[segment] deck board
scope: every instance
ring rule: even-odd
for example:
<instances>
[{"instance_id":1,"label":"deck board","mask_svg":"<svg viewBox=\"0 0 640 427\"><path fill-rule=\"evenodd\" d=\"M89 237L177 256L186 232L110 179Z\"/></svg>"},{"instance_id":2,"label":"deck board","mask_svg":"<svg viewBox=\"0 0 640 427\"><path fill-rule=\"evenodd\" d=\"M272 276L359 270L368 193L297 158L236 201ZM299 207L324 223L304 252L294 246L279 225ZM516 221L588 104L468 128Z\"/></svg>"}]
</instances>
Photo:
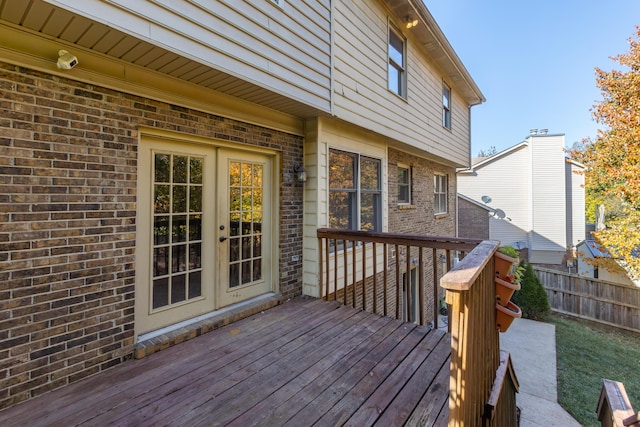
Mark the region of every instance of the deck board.
<instances>
[{"instance_id":1,"label":"deck board","mask_svg":"<svg viewBox=\"0 0 640 427\"><path fill-rule=\"evenodd\" d=\"M448 417L448 396L450 337L445 333L352 309L336 304L305 298L299 298L141 359L130 361L104 372L0 412L0 425L59 426L119 425L124 426L159 425L181 426L214 425L250 426L305 425L444 425Z\"/></svg>"}]
</instances>

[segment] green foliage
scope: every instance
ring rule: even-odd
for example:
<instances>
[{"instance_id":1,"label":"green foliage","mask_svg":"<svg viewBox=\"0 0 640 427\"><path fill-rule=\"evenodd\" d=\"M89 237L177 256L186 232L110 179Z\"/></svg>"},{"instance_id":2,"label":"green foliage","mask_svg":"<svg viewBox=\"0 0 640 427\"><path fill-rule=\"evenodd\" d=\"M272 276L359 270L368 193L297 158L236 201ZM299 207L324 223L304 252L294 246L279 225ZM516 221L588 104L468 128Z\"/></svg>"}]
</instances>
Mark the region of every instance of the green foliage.
<instances>
[{"instance_id":1,"label":"green foliage","mask_svg":"<svg viewBox=\"0 0 640 427\"><path fill-rule=\"evenodd\" d=\"M519 253L518 252L513 246L506 245L498 248L498 251L505 255L506 255L513 258L517 258L519 257Z\"/></svg>"},{"instance_id":2,"label":"green foliage","mask_svg":"<svg viewBox=\"0 0 640 427\"><path fill-rule=\"evenodd\" d=\"M520 307L524 318L539 320L545 319L550 312L550 307L547 294L538 278L535 274L531 265L522 261L519 267L525 268L520 281L521 289L515 292L512 298L513 302Z\"/></svg>"},{"instance_id":3,"label":"green foliage","mask_svg":"<svg viewBox=\"0 0 640 427\"><path fill-rule=\"evenodd\" d=\"M640 359L640 334L602 326L582 320L554 315L550 316L550 320L556 327L557 368L558 376L558 401L582 426L600 426L595 411L602 384L602 378L623 382L631 403L636 411L640 404L640 371L637 364Z\"/></svg>"}]
</instances>

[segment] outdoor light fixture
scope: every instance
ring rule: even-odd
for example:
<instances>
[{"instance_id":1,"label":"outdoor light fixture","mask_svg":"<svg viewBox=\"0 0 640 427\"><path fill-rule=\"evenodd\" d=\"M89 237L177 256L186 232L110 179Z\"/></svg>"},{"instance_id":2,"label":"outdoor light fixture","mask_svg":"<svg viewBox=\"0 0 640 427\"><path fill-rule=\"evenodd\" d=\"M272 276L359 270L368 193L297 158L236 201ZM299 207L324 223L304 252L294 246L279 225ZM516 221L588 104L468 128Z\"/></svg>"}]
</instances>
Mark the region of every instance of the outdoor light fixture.
<instances>
[{"instance_id":1,"label":"outdoor light fixture","mask_svg":"<svg viewBox=\"0 0 640 427\"><path fill-rule=\"evenodd\" d=\"M406 28L409 29L414 27L418 25L419 22L418 19L414 19L412 20L408 15L406 18Z\"/></svg>"},{"instance_id":2,"label":"outdoor light fixture","mask_svg":"<svg viewBox=\"0 0 640 427\"><path fill-rule=\"evenodd\" d=\"M303 165L297 165L294 167L294 171L296 175L297 180L300 182L305 183L307 180L307 172Z\"/></svg>"}]
</instances>

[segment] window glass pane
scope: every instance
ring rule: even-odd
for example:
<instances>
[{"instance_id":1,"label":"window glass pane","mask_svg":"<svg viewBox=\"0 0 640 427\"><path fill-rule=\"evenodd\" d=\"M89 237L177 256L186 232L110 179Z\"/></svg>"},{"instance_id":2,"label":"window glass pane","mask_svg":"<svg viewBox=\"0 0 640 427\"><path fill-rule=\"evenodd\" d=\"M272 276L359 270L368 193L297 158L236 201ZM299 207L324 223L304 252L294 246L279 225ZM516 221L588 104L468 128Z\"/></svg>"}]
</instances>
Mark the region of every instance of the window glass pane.
<instances>
[{"instance_id":1,"label":"window glass pane","mask_svg":"<svg viewBox=\"0 0 640 427\"><path fill-rule=\"evenodd\" d=\"M190 158L190 183L195 184L202 184L202 178L203 160L196 158Z\"/></svg>"},{"instance_id":2,"label":"window glass pane","mask_svg":"<svg viewBox=\"0 0 640 427\"><path fill-rule=\"evenodd\" d=\"M167 154L155 154L154 159L155 159L154 168L155 182L161 182L165 183L170 181L170 156Z\"/></svg>"},{"instance_id":3,"label":"window glass pane","mask_svg":"<svg viewBox=\"0 0 640 427\"><path fill-rule=\"evenodd\" d=\"M390 30L389 33L389 58L399 66L402 67L404 66L403 56L404 52L404 42L394 31Z\"/></svg>"},{"instance_id":4,"label":"window glass pane","mask_svg":"<svg viewBox=\"0 0 640 427\"><path fill-rule=\"evenodd\" d=\"M363 231L375 231L379 230L380 204L380 195L376 193L363 193L361 196L361 211L360 216L361 220L360 229Z\"/></svg>"},{"instance_id":5,"label":"window glass pane","mask_svg":"<svg viewBox=\"0 0 640 427\"><path fill-rule=\"evenodd\" d=\"M154 213L169 213L170 209L170 185L154 185Z\"/></svg>"},{"instance_id":6,"label":"window glass pane","mask_svg":"<svg viewBox=\"0 0 640 427\"><path fill-rule=\"evenodd\" d=\"M167 278L159 279L153 281L153 300L152 305L154 309L168 305L169 281L168 277Z\"/></svg>"},{"instance_id":7,"label":"window glass pane","mask_svg":"<svg viewBox=\"0 0 640 427\"><path fill-rule=\"evenodd\" d=\"M186 300L186 274L180 274L182 275L173 276L171 282L171 302L172 304Z\"/></svg>"},{"instance_id":8,"label":"window glass pane","mask_svg":"<svg viewBox=\"0 0 640 427\"><path fill-rule=\"evenodd\" d=\"M201 271L196 271L189 274L189 298L195 298L201 296L202 292L201 279Z\"/></svg>"},{"instance_id":9,"label":"window glass pane","mask_svg":"<svg viewBox=\"0 0 640 427\"><path fill-rule=\"evenodd\" d=\"M450 99L449 101L450 95L450 89L449 91L448 87L444 86L443 89L443 106L447 108L449 108L450 103L449 105Z\"/></svg>"},{"instance_id":10,"label":"window glass pane","mask_svg":"<svg viewBox=\"0 0 640 427\"><path fill-rule=\"evenodd\" d=\"M191 186L189 189L189 212L202 212L202 186Z\"/></svg>"},{"instance_id":11,"label":"window glass pane","mask_svg":"<svg viewBox=\"0 0 640 427\"><path fill-rule=\"evenodd\" d=\"M401 203L408 203L410 202L409 195L409 187L406 185L399 185L398 190L398 202Z\"/></svg>"},{"instance_id":12,"label":"window glass pane","mask_svg":"<svg viewBox=\"0 0 640 427\"><path fill-rule=\"evenodd\" d=\"M169 216L156 216L154 219L154 245L161 245L169 243Z\"/></svg>"},{"instance_id":13,"label":"window glass pane","mask_svg":"<svg viewBox=\"0 0 640 427\"><path fill-rule=\"evenodd\" d=\"M329 219L329 227L339 229L354 229L355 225L354 211L355 199L356 194L354 192L340 191L331 191L329 194L329 204L330 208Z\"/></svg>"},{"instance_id":14,"label":"window glass pane","mask_svg":"<svg viewBox=\"0 0 640 427\"><path fill-rule=\"evenodd\" d=\"M184 156L173 156L173 182L180 183L187 183L187 171L188 157Z\"/></svg>"},{"instance_id":15,"label":"window glass pane","mask_svg":"<svg viewBox=\"0 0 640 427\"><path fill-rule=\"evenodd\" d=\"M400 94L401 82L401 73L393 64L389 64L388 71L389 76L388 89L396 94Z\"/></svg>"},{"instance_id":16,"label":"window glass pane","mask_svg":"<svg viewBox=\"0 0 640 427\"><path fill-rule=\"evenodd\" d=\"M380 162L381 161L364 157L361 157L361 188L364 190L380 190Z\"/></svg>"},{"instance_id":17,"label":"window glass pane","mask_svg":"<svg viewBox=\"0 0 640 427\"><path fill-rule=\"evenodd\" d=\"M182 185L175 185L173 188L172 211L174 213L183 213L187 212L187 187Z\"/></svg>"},{"instance_id":18,"label":"window glass pane","mask_svg":"<svg viewBox=\"0 0 640 427\"><path fill-rule=\"evenodd\" d=\"M330 152L329 165L329 187L332 189L355 189L355 156L354 154L331 150Z\"/></svg>"}]
</instances>

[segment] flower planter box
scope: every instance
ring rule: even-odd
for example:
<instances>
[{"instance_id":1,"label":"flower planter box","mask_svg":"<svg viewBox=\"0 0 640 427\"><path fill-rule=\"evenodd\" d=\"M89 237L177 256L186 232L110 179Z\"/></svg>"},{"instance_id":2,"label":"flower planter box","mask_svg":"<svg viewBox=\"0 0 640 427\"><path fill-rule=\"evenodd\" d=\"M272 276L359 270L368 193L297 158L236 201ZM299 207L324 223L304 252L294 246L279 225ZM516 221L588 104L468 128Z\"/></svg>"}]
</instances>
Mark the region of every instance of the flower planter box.
<instances>
[{"instance_id":1,"label":"flower planter box","mask_svg":"<svg viewBox=\"0 0 640 427\"><path fill-rule=\"evenodd\" d=\"M496 303L496 326L499 332L506 332L515 318L519 318L522 316L522 312L520 308L515 304L509 301L506 307Z\"/></svg>"},{"instance_id":2,"label":"flower planter box","mask_svg":"<svg viewBox=\"0 0 640 427\"><path fill-rule=\"evenodd\" d=\"M520 283L504 280L498 277L495 278L496 288L496 302L502 306L506 306L510 300L514 292L521 289Z\"/></svg>"},{"instance_id":3,"label":"flower planter box","mask_svg":"<svg viewBox=\"0 0 640 427\"><path fill-rule=\"evenodd\" d=\"M495 252L494 257L494 264L496 277L500 278L504 280L510 273L512 266L519 261L515 258L510 257L500 252Z\"/></svg>"}]
</instances>

